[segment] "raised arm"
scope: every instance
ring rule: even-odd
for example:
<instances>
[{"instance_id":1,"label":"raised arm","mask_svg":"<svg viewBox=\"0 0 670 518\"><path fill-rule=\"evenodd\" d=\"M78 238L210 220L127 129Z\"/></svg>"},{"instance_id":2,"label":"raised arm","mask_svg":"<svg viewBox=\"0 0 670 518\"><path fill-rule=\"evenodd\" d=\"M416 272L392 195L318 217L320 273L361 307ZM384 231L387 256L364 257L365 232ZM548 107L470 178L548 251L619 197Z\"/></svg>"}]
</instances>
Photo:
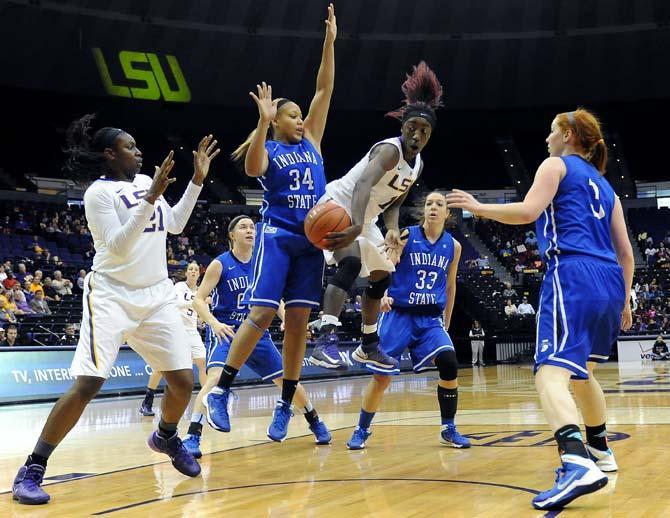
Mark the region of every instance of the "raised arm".
<instances>
[{"instance_id":1,"label":"raised arm","mask_svg":"<svg viewBox=\"0 0 670 518\"><path fill-rule=\"evenodd\" d=\"M170 209L170 214L167 219L167 231L173 234L180 234L186 225L196 204L204 182L209 172L211 160L217 156L221 150L217 148L217 142L211 134L202 139L199 144L197 151L193 151L194 161L194 174L186 190L177 204Z\"/></svg>"},{"instance_id":2,"label":"raised arm","mask_svg":"<svg viewBox=\"0 0 670 518\"><path fill-rule=\"evenodd\" d=\"M334 7L332 3L328 6L328 18L326 22L326 33L323 46L321 63L317 76L316 91L309 108L308 114L304 122L305 134L321 154L321 142L325 129L330 102L334 88L335 66L334 44L337 33L337 27Z\"/></svg>"},{"instance_id":3,"label":"raised arm","mask_svg":"<svg viewBox=\"0 0 670 518\"><path fill-rule=\"evenodd\" d=\"M366 209L369 202L371 190L381 179L386 172L396 166L400 158L399 150L391 144L380 144L371 150L369 161L356 183L353 192L351 205L352 217L352 225L343 231L330 233L325 237L329 242L329 249L334 250L345 247L352 243L362 231Z\"/></svg>"},{"instance_id":4,"label":"raised arm","mask_svg":"<svg viewBox=\"0 0 670 518\"><path fill-rule=\"evenodd\" d=\"M445 329L449 329L451 317L452 316L455 300L456 293L458 264L460 260L461 252L462 248L460 244L457 240L453 239L454 245L454 256L452 261L448 268L447 276L446 297L446 303L443 316L444 324Z\"/></svg>"},{"instance_id":5,"label":"raised arm","mask_svg":"<svg viewBox=\"0 0 670 518\"><path fill-rule=\"evenodd\" d=\"M265 147L267 135L271 123L277 114L277 106L278 100L272 100L272 86L262 82L257 88L258 96L251 91L249 94L257 105L259 113L259 119L256 127L252 132L248 140L249 146L246 152L244 164L245 174L251 177L260 177L264 175L269 165L269 160L267 151Z\"/></svg>"},{"instance_id":6,"label":"raised arm","mask_svg":"<svg viewBox=\"0 0 670 518\"><path fill-rule=\"evenodd\" d=\"M612 240L619 265L622 266L626 293L625 303L622 315L621 329L625 331L629 330L632 325L632 317L630 301L634 270L634 259L632 247L628 235L623 210L618 196L615 200L614 210L612 214L611 229Z\"/></svg>"},{"instance_id":7,"label":"raised arm","mask_svg":"<svg viewBox=\"0 0 670 518\"><path fill-rule=\"evenodd\" d=\"M218 321L212 313L206 300L217 285L223 272L223 267L221 262L215 259L211 262L207 268L203 279L195 295L192 303L193 307L200 319L210 326L213 332L220 338L225 339L225 337L233 338L235 330L231 327Z\"/></svg>"},{"instance_id":8,"label":"raised arm","mask_svg":"<svg viewBox=\"0 0 670 518\"><path fill-rule=\"evenodd\" d=\"M538 169L533 184L522 202L503 204L483 204L479 202L469 193L455 189L445 197L450 208L459 208L467 210L478 216L512 225L520 225L534 222L551 202L557 192L559 184L566 173L565 163L559 157L551 157L544 160Z\"/></svg>"}]
</instances>

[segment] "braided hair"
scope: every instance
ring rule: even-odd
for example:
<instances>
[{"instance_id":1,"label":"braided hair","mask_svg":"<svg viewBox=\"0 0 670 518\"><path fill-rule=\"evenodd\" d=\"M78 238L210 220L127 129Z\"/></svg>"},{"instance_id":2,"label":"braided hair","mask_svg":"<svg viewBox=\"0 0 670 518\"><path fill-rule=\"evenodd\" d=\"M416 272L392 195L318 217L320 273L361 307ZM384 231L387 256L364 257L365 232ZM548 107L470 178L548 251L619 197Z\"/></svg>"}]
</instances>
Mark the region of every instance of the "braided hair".
<instances>
[{"instance_id":1,"label":"braided hair","mask_svg":"<svg viewBox=\"0 0 670 518\"><path fill-rule=\"evenodd\" d=\"M433 129L436 125L437 121L436 110L443 105L442 101L443 89L437 77L431 68L422 60L418 65L413 66L411 74L406 76L406 80L401 87L401 91L405 94L404 105L397 109L389 112L386 115L401 121L403 123L413 117L421 117L425 119L430 123Z\"/></svg>"},{"instance_id":2,"label":"braided hair","mask_svg":"<svg viewBox=\"0 0 670 518\"><path fill-rule=\"evenodd\" d=\"M79 182L89 180L103 171L107 160L104 154L104 149L113 147L115 141L118 136L125 132L119 128L107 127L100 128L92 134L91 123L95 118L95 114L87 114L71 123L66 132L66 147L62 150L67 156L63 169L66 176L75 181Z\"/></svg>"}]
</instances>

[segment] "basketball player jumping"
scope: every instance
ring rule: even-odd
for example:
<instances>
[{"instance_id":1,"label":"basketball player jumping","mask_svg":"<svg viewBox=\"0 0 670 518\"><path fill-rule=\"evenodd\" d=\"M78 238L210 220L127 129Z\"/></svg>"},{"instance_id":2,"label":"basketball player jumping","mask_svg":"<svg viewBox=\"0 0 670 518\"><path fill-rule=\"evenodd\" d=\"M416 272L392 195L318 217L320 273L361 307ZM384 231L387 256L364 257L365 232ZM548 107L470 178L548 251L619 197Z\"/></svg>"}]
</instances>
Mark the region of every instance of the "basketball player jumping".
<instances>
[{"instance_id":1,"label":"basketball player jumping","mask_svg":"<svg viewBox=\"0 0 670 518\"><path fill-rule=\"evenodd\" d=\"M121 346L125 341L151 365L163 372L167 384L158 427L148 439L150 449L169 455L174 467L183 474L193 477L200 475L200 466L183 445L177 434L177 424L189 402L193 385L193 376L190 350L183 346L187 343L186 331L181 321L172 283L168 278L166 254L166 232L177 234L182 232L195 205L212 160L219 152L211 135L202 139L194 156L194 174L181 200L172 208L161 195L175 179L169 176L174 164L172 150L159 169L156 165L154 178L139 173L142 165L142 155L131 135L119 128L103 127L90 136L91 114L73 123L68 130L69 158L66 166L73 176L90 178L99 173L104 175L90 185L84 195L85 213L96 251L91 272L86 277L83 298L83 318L80 337L70 370L78 379L53 407L34 450L16 476L13 486L13 498L24 504L43 504L49 502L50 496L40 487L50 455L77 422L88 403L96 395L109 375Z\"/></svg>"},{"instance_id":2,"label":"basketball player jumping","mask_svg":"<svg viewBox=\"0 0 670 518\"><path fill-rule=\"evenodd\" d=\"M337 31L334 7L330 3L320 68L317 77L316 91L304 122L299 105L285 98L272 99L272 87L263 83L257 87L257 94L250 93L258 108L259 118L257 127L245 142L233 154L234 159L243 160L246 175L258 178L264 190L262 213L263 220L254 250L252 283L246 291L243 303L251 305L250 312L235 334L218 384L207 396L208 421L219 429L230 429L227 403L232 383L240 368L245 363L274 318L281 300L285 301L285 332L282 352L283 372L282 395L276 406L267 434L273 441L284 441L291 415L291 405L299 380L306 344L306 330L311 309L320 307L324 262L323 253L312 245L304 234L304 218L325 192L325 177L320 148L334 85L335 66L334 47Z\"/></svg>"},{"instance_id":3,"label":"basketball player jumping","mask_svg":"<svg viewBox=\"0 0 670 518\"><path fill-rule=\"evenodd\" d=\"M475 215L514 225L536 222L536 233L547 270L543 281L537 318L537 337L535 359L536 385L545 414L557 440L562 466L558 471L555 486L532 499L536 509L560 509L579 496L593 492L607 484L608 480L602 471L617 471L617 464L607 443L605 396L593 372L598 362L606 362L620 329L628 330L633 322L629 305L634 263L621 203L604 176L607 159L607 149L598 119L587 110L579 109L573 112L559 114L554 118L547 140L549 156L539 167L532 186L522 203L501 204L481 204L468 193L457 190L447 196L449 206L469 210ZM587 444L583 443L577 407L570 391L571 385L585 421Z\"/></svg>"},{"instance_id":4,"label":"basketball player jumping","mask_svg":"<svg viewBox=\"0 0 670 518\"><path fill-rule=\"evenodd\" d=\"M377 321L381 300L391 281L390 274L398 260L399 234L398 221L400 207L424 168L420 153L427 144L437 123L435 110L442 105L442 87L434 72L422 61L406 79L401 88L406 97L404 106L387 114L401 121L401 136L392 138L376 143L364 157L343 177L328 184L322 202L331 199L348 211L353 224L343 231L328 234L330 252L325 252L327 261L338 265L337 272L330 281L324 295L323 314L316 346L310 358L312 364L331 369L345 367L337 348L337 341L328 336L340 325L339 318L349 291L359 276L369 280L362 301L363 344L352 354L355 360L385 369L396 369L398 362L378 347ZM386 241L389 255L383 250L384 240L376 223L381 213L387 228Z\"/></svg>"}]
</instances>

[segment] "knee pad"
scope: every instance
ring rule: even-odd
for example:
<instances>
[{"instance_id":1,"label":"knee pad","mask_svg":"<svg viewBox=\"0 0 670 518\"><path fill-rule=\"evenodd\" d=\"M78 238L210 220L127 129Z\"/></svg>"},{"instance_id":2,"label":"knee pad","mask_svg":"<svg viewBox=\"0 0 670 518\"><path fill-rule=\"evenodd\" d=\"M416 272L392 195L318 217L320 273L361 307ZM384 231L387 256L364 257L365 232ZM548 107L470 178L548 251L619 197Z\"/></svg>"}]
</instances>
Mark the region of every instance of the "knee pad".
<instances>
[{"instance_id":1,"label":"knee pad","mask_svg":"<svg viewBox=\"0 0 670 518\"><path fill-rule=\"evenodd\" d=\"M338 262L338 267L337 271L329 283L347 292L351 289L360 273L362 264L360 257L348 256Z\"/></svg>"},{"instance_id":2,"label":"knee pad","mask_svg":"<svg viewBox=\"0 0 670 518\"><path fill-rule=\"evenodd\" d=\"M457 379L458 365L455 351L451 350L443 351L438 354L435 359L435 364L439 372L440 379L444 381L451 381Z\"/></svg>"},{"instance_id":3,"label":"knee pad","mask_svg":"<svg viewBox=\"0 0 670 518\"><path fill-rule=\"evenodd\" d=\"M365 292L368 297L379 300L382 299L386 291L391 283L391 276L387 275L382 279L378 281L373 282L369 282Z\"/></svg>"}]
</instances>

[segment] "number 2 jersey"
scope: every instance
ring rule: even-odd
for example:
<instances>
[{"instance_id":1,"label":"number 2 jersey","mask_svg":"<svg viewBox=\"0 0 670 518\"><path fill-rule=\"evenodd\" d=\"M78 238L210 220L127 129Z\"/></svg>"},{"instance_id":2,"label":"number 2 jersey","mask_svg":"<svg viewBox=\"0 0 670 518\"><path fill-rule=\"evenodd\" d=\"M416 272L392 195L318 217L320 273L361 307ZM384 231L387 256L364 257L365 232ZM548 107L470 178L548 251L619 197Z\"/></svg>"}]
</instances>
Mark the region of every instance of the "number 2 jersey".
<instances>
[{"instance_id":1,"label":"number 2 jersey","mask_svg":"<svg viewBox=\"0 0 670 518\"><path fill-rule=\"evenodd\" d=\"M95 249L92 270L106 275L121 283L134 288L149 287L168 277L166 251L167 233L178 234L182 232L192 212L202 188L190 182L180 201L172 208L162 196L152 205L143 199L152 183L152 178L138 173L132 182L110 180L101 178L92 183L84 194L85 212Z\"/></svg>"},{"instance_id":2,"label":"number 2 jersey","mask_svg":"<svg viewBox=\"0 0 670 518\"><path fill-rule=\"evenodd\" d=\"M269 165L264 175L258 179L264 191L262 207L260 211L264 223L287 230L296 234L304 235L304 220L309 211L325 193L326 182L322 157L310 141L304 138L298 144L287 144L271 140L267 141L265 146L268 153Z\"/></svg>"},{"instance_id":3,"label":"number 2 jersey","mask_svg":"<svg viewBox=\"0 0 670 518\"><path fill-rule=\"evenodd\" d=\"M591 163L576 155L561 157L566 167L566 175L560 183L555 197L536 222L536 232L541 255L548 267L555 266L563 257L582 256L617 264L611 236L611 222L616 195L609 183Z\"/></svg>"},{"instance_id":4,"label":"number 2 jersey","mask_svg":"<svg viewBox=\"0 0 670 518\"><path fill-rule=\"evenodd\" d=\"M450 233L444 231L436 242L432 243L426 238L423 228L419 226L411 226L409 230L409 234L399 263L396 268L387 294L394 299L392 307L405 309L412 308L422 309L427 313L440 313L444 310L446 303L446 293L448 269L454 257L454 240Z\"/></svg>"},{"instance_id":5,"label":"number 2 jersey","mask_svg":"<svg viewBox=\"0 0 670 518\"><path fill-rule=\"evenodd\" d=\"M242 300L252 274L252 260L246 263L242 262L231 252L226 252L214 258L222 263L222 272L218 283L212 293L212 301L211 312L219 322L236 327L244 321L248 314L248 307L242 305Z\"/></svg>"},{"instance_id":6,"label":"number 2 jersey","mask_svg":"<svg viewBox=\"0 0 670 518\"><path fill-rule=\"evenodd\" d=\"M351 214L351 203L356 183L361 176L370 161L370 156L375 147L381 144L389 144L395 146L399 152L399 161L393 168L385 172L382 178L372 187L368 204L365 213L364 222L368 224L376 221L379 215L410 188L418 177L421 167L421 159L420 154L416 155L414 167L410 166L404 159L401 139L396 137L384 140L375 144L365 156L343 177L330 183L326 187L326 193L338 204L343 207Z\"/></svg>"}]
</instances>

